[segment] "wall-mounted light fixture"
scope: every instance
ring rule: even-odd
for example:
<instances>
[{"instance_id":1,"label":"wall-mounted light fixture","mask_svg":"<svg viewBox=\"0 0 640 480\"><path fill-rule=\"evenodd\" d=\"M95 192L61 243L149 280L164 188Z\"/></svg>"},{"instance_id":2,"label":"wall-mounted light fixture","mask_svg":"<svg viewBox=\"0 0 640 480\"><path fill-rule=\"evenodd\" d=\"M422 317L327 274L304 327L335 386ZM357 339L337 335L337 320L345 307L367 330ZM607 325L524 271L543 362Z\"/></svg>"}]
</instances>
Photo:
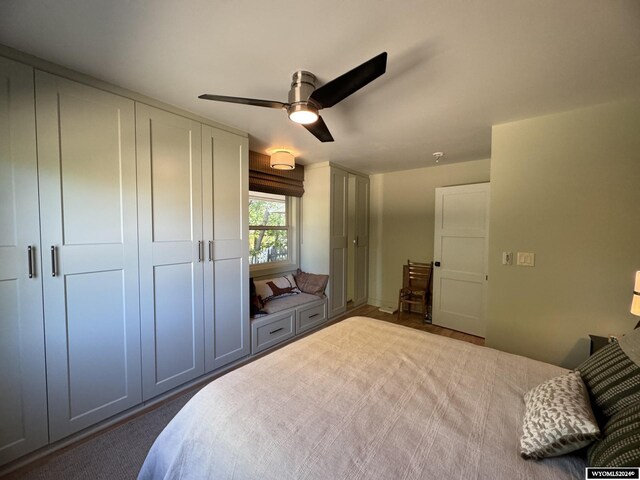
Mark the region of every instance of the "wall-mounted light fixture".
<instances>
[{"instance_id":1,"label":"wall-mounted light fixture","mask_svg":"<svg viewBox=\"0 0 640 480\"><path fill-rule=\"evenodd\" d=\"M285 170L291 170L295 168L295 158L293 154L289 151L284 149L276 149L271 153L270 158L270 167L274 169Z\"/></svg>"}]
</instances>

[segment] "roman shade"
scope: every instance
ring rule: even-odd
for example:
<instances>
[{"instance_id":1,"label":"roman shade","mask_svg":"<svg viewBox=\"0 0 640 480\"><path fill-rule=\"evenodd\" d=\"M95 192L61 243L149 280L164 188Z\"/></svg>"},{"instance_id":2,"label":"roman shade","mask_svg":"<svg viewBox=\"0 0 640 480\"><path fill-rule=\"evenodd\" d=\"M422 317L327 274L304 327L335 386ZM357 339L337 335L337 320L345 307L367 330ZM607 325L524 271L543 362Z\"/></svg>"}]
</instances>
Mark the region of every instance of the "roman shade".
<instances>
[{"instance_id":1,"label":"roman shade","mask_svg":"<svg viewBox=\"0 0 640 480\"><path fill-rule=\"evenodd\" d=\"M304 166L297 164L294 170L278 170L270 168L269 156L253 151L249 151L249 190L258 192L285 195L289 196L302 197L304 190L303 186L304 176Z\"/></svg>"}]
</instances>

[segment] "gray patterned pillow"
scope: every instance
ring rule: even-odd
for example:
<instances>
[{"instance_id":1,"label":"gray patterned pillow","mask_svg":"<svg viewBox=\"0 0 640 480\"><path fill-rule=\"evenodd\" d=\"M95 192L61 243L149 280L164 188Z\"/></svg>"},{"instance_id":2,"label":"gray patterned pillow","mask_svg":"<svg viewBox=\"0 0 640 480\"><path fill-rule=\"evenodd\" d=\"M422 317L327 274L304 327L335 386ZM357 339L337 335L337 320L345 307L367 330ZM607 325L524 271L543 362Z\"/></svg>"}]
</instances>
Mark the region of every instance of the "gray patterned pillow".
<instances>
[{"instance_id":1,"label":"gray patterned pillow","mask_svg":"<svg viewBox=\"0 0 640 480\"><path fill-rule=\"evenodd\" d=\"M546 381L527 392L524 397L526 410L523 422L523 432L520 442L521 456L526 459L538 459L561 455L582 448L598 438L600 433L597 422L591 408L588 394L579 374L575 372L571 372Z\"/></svg>"},{"instance_id":2,"label":"gray patterned pillow","mask_svg":"<svg viewBox=\"0 0 640 480\"><path fill-rule=\"evenodd\" d=\"M640 466L640 402L623 409L611 417L603 429L603 439L594 443L588 450L588 464L592 467L611 467Z\"/></svg>"},{"instance_id":3,"label":"gray patterned pillow","mask_svg":"<svg viewBox=\"0 0 640 480\"><path fill-rule=\"evenodd\" d=\"M580 365L576 370L580 373L595 406L606 417L610 417L628 406L640 402L640 331L635 331L620 338L620 343L613 342L599 350Z\"/></svg>"}]
</instances>

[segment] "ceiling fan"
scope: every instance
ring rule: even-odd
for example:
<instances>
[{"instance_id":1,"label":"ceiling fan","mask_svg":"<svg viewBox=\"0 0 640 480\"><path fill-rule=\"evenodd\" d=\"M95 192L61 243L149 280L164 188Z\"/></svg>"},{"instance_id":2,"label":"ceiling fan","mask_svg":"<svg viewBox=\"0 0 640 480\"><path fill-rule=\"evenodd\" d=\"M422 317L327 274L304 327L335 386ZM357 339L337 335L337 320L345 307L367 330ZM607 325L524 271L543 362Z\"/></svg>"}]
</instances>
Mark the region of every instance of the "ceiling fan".
<instances>
[{"instance_id":1,"label":"ceiling fan","mask_svg":"<svg viewBox=\"0 0 640 480\"><path fill-rule=\"evenodd\" d=\"M322 142L330 142L335 141L318 111L322 109L331 107L363 87L385 73L386 67L387 53L383 52L351 70L316 89L315 83L316 77L310 71L298 70L292 76L292 81L287 103L276 101L206 94L201 95L197 98L203 99L286 110L291 120L302 125L317 138Z\"/></svg>"}]
</instances>

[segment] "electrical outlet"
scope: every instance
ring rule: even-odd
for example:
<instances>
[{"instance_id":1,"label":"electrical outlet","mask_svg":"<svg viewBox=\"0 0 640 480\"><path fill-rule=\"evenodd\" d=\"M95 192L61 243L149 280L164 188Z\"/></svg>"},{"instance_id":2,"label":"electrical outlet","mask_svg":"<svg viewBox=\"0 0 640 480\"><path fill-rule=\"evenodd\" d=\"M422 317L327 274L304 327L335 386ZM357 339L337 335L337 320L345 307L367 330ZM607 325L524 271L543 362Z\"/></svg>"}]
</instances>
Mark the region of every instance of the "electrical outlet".
<instances>
[{"instance_id":1,"label":"electrical outlet","mask_svg":"<svg viewBox=\"0 0 640 480\"><path fill-rule=\"evenodd\" d=\"M535 253L529 252L517 252L517 265L522 266L528 266L533 267L535 264Z\"/></svg>"},{"instance_id":2,"label":"electrical outlet","mask_svg":"<svg viewBox=\"0 0 640 480\"><path fill-rule=\"evenodd\" d=\"M513 252L503 252L502 255L502 264L505 265L512 265L513 261Z\"/></svg>"}]
</instances>

